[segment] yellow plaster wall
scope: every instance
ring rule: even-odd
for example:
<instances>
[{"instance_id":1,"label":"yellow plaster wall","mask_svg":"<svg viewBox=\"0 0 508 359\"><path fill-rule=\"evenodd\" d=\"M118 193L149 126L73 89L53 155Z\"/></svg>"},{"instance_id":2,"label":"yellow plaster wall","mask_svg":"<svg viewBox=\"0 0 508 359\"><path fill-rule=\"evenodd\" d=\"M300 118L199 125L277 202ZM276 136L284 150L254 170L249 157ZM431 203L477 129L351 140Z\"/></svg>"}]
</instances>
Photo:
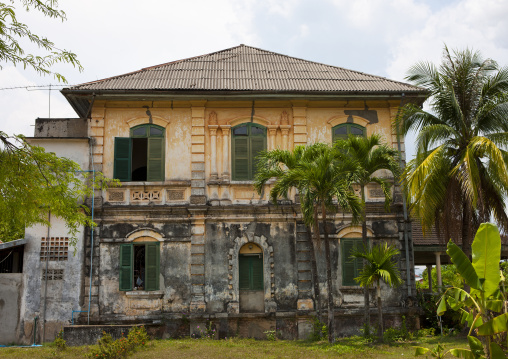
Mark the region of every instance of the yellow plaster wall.
<instances>
[{"instance_id":1,"label":"yellow plaster wall","mask_svg":"<svg viewBox=\"0 0 508 359\"><path fill-rule=\"evenodd\" d=\"M103 146L99 150L103 152L95 161L101 161L104 174L109 177L113 177L114 137L129 137L129 128L149 122L145 106L149 106L154 123L166 128L166 155L165 174L166 180L182 180L191 178L191 142L192 128L191 124L193 103L182 101L167 101L149 102L145 101L127 102L111 102L97 101L92 112L92 121L96 125L92 132ZM281 114L286 111L289 126L288 148L293 149L295 135L304 135L305 127L299 126L298 131L295 130L294 111L298 112L297 116L306 116L306 138L308 144L318 142L331 143L331 126L347 121L344 110L349 109L364 110L365 103L361 101L354 102L338 101L303 102L287 101L266 101L255 103L253 122L276 127L275 148L282 148ZM237 102L231 101L204 101L199 105L204 107L204 139L206 180L210 177L211 167L209 119L212 112L216 113L218 127L216 131L216 163L218 175L222 175L223 165L223 139L221 126L232 126L252 120L252 102L246 101ZM380 133L387 142L393 143L391 123L395 106L386 102L368 102L369 109L377 111L379 123L366 125L367 134ZM354 122L364 125L366 120L356 117ZM229 133L229 151L231 151L231 133ZM231 153L229 153L229 161L231 161ZM267 143L270 147L270 138Z\"/></svg>"}]
</instances>

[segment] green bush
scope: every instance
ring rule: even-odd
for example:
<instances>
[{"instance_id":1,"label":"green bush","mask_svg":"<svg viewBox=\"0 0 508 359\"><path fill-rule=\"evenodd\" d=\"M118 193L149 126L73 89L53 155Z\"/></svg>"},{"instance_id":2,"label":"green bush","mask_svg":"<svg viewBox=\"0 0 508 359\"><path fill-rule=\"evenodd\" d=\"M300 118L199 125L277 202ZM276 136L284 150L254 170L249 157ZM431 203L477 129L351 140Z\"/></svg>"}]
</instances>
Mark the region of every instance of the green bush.
<instances>
[{"instance_id":1,"label":"green bush","mask_svg":"<svg viewBox=\"0 0 508 359\"><path fill-rule=\"evenodd\" d=\"M143 348L147 346L149 338L145 329L142 325L141 327L133 327L129 332L127 338L123 336L117 340L113 340L111 335L103 330L103 335L97 342L98 347L92 349L88 355L89 358L100 359L116 359L125 358L139 347Z\"/></svg>"},{"instance_id":2,"label":"green bush","mask_svg":"<svg viewBox=\"0 0 508 359\"><path fill-rule=\"evenodd\" d=\"M313 317L313 329L312 334L310 338L310 340L315 341L323 340L327 340L328 336L328 328L326 324L322 322L319 318L315 317Z\"/></svg>"},{"instance_id":3,"label":"green bush","mask_svg":"<svg viewBox=\"0 0 508 359\"><path fill-rule=\"evenodd\" d=\"M436 334L441 334L441 328L437 314L437 304L441 297L441 294L424 293L422 290L417 292L418 305L423 309L424 313L422 318L421 325L424 328L433 328ZM464 326L460 320L460 312L446 311L441 317L441 323L443 327L443 332L445 333L451 330L459 332Z\"/></svg>"},{"instance_id":4,"label":"green bush","mask_svg":"<svg viewBox=\"0 0 508 359\"><path fill-rule=\"evenodd\" d=\"M56 346L58 350L65 350L67 347L66 342L63 338L63 329L61 329L57 335L54 341L54 345Z\"/></svg>"}]
</instances>

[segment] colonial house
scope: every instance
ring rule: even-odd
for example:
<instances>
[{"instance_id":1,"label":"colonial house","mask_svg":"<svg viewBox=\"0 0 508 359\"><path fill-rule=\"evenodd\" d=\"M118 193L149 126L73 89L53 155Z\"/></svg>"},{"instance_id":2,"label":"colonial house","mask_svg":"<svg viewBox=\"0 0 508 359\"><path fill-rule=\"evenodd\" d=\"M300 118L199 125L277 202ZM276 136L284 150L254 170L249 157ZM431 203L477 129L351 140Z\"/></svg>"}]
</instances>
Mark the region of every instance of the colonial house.
<instances>
[{"instance_id":1,"label":"colonial house","mask_svg":"<svg viewBox=\"0 0 508 359\"><path fill-rule=\"evenodd\" d=\"M270 182L260 196L253 188L256 155L262 150L287 149L318 142L329 143L348 134L363 136L377 133L404 155L404 139L396 136L391 125L401 103L422 103L427 95L424 90L401 82L240 45L226 50L146 68L122 75L66 88L61 91L80 118L70 119L37 119L33 143L78 161L84 170L103 172L105 176L118 179L122 185L99 192L89 201L97 228L83 228L73 256L65 227L56 217L51 228L34 227L26 230L18 325L15 331L18 340L31 341L35 316L46 319L46 337L51 339L63 324L110 324L151 323L159 326L161 335L167 337L195 333L198 325L211 322L221 336L264 337L263 331L278 328L283 338L305 338L311 332L316 306L311 279L309 243L300 212L297 193L275 205L268 201ZM386 324L397 325L404 314L418 325L411 299L415 294L411 232L404 219L402 198L398 186L394 186L394 201L389 212L384 211L383 191L373 182L367 188L367 231L373 243L384 241L397 245L401 252L398 262L405 283L397 289L383 288ZM360 269L362 263L349 261L349 253L361 238L361 227L351 225L351 216L338 210L330 218L333 279L334 314L338 334L355 333L363 322L363 291L353 279ZM324 261L319 261L318 268L322 298L327 292Z\"/></svg>"}]
</instances>

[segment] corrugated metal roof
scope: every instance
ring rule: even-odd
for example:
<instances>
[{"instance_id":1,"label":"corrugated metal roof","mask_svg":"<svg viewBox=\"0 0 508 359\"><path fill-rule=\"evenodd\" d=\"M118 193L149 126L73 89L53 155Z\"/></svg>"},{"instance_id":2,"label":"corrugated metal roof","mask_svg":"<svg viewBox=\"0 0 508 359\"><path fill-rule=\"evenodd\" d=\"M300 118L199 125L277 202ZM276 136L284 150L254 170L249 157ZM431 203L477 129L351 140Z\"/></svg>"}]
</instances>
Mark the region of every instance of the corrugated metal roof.
<instances>
[{"instance_id":1,"label":"corrugated metal roof","mask_svg":"<svg viewBox=\"0 0 508 359\"><path fill-rule=\"evenodd\" d=\"M129 73L72 87L68 90L112 90L185 90L230 91L332 92L397 92L426 93L425 89L380 77L342 68L300 59L244 45L240 45L226 50L146 68Z\"/></svg>"},{"instance_id":2,"label":"corrugated metal roof","mask_svg":"<svg viewBox=\"0 0 508 359\"><path fill-rule=\"evenodd\" d=\"M3 243L3 242L0 241L0 250L11 248L19 246L24 245L27 243L27 239L23 238L21 239L15 240L8 242Z\"/></svg>"}]
</instances>

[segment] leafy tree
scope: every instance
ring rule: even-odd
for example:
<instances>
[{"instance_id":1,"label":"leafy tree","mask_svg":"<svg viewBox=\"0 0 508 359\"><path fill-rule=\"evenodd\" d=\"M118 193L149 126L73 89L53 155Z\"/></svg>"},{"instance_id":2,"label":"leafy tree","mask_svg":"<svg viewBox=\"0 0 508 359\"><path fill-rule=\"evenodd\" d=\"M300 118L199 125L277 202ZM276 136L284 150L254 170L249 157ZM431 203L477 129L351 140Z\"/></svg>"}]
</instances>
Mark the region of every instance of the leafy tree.
<instances>
[{"instance_id":1,"label":"leafy tree","mask_svg":"<svg viewBox=\"0 0 508 359\"><path fill-rule=\"evenodd\" d=\"M458 287L462 287L462 279L456 269L455 265L451 264L446 265L441 265L441 272L442 284L444 288L452 286ZM422 281L417 283L417 287L420 289L425 289L429 288L429 274L426 268L422 274ZM437 274L435 266L431 272L432 288L437 289Z\"/></svg>"},{"instance_id":2,"label":"leafy tree","mask_svg":"<svg viewBox=\"0 0 508 359\"><path fill-rule=\"evenodd\" d=\"M337 204L344 209L352 212L353 221L357 221L361 212L361 203L352 191L351 184L356 181L351 163L337 160L336 152L326 144L317 143L306 147L296 147L293 152L277 150L268 152L263 152L258 158L257 172L255 182L255 187L260 194L263 190L263 186L269 179L274 178L275 182L270 191L270 198L275 204L280 197L287 197L290 188L296 188L299 192L303 218L306 224L314 227L318 239L319 237L319 223L318 212L321 211L321 219L324 235L327 286L328 290L327 306L328 318L328 329L329 341L333 341L334 331L334 326L330 247L327 227L327 211L335 209Z\"/></svg>"},{"instance_id":3,"label":"leafy tree","mask_svg":"<svg viewBox=\"0 0 508 359\"><path fill-rule=\"evenodd\" d=\"M468 50L451 52L445 46L443 60L439 68L430 63L421 62L411 68L406 79L415 84L427 88L430 94L430 112L409 103L404 107L396 121L403 134L411 130L419 131L416 143L417 155L408 164L403 175L403 180L413 215L421 219L424 231L436 224L440 232L444 232L446 238L451 238L455 241L462 240L462 249L468 256L473 233L481 222L490 221L491 215L503 231L508 230L508 219L505 202L508 185L507 160L508 154L504 149L508 142L508 67L501 68L491 59L484 60L479 53Z\"/></svg>"},{"instance_id":4,"label":"leafy tree","mask_svg":"<svg viewBox=\"0 0 508 359\"><path fill-rule=\"evenodd\" d=\"M95 188L105 188L109 185L115 185L116 181L106 180L99 171L94 177L87 176L74 161L56 156L54 153L48 153L41 147L29 145L21 136L15 137L9 137L4 133L0 131L0 143L3 147L0 151L0 214L0 238L3 242L23 237L25 227L37 224L50 225L48 218L48 210L53 215L61 218L65 221L68 228L71 240L71 245L75 243L77 232L81 226L93 226L94 224L88 215L89 209L83 203L85 198L91 196Z\"/></svg>"},{"instance_id":5,"label":"leafy tree","mask_svg":"<svg viewBox=\"0 0 508 359\"><path fill-rule=\"evenodd\" d=\"M0 62L12 63L13 65L22 64L24 69L31 68L41 75L52 74L60 81L66 82L65 78L62 74L51 71L51 67L57 63L69 63L76 67L81 71L83 69L75 54L69 51L57 48L54 43L42 36L33 33L26 24L18 21L15 7L4 3L0 3ZM40 12L47 17L63 21L67 19L64 11L58 9L58 0L49 0L45 1L37 0L19 0L23 8L27 11L33 9ZM21 43L24 40L28 40L39 48L44 50L46 54L38 55L26 54ZM11 4L15 4L15 0L10 0Z\"/></svg>"},{"instance_id":6,"label":"leafy tree","mask_svg":"<svg viewBox=\"0 0 508 359\"><path fill-rule=\"evenodd\" d=\"M375 245L371 248L363 248L363 251L356 251L351 254L352 258L361 258L366 260L367 264L364 266L359 275L355 280L363 287L369 287L375 285L376 289L378 316L378 338L381 343L383 339L383 319L381 293L381 281L385 282L389 287L402 285L402 280L394 258L401 252L393 246L390 246L386 243Z\"/></svg>"},{"instance_id":7,"label":"leafy tree","mask_svg":"<svg viewBox=\"0 0 508 359\"><path fill-rule=\"evenodd\" d=\"M392 184L391 180L379 176L379 170L387 170L396 176L399 174L398 155L398 151L381 142L381 137L376 134L366 137L349 135L347 139L335 141L334 147L338 150L339 157L344 160L353 161L357 167L356 173L361 191L361 198L363 206L362 215L362 234L363 244L365 248L369 247L367 235L366 214L366 207L365 188L369 183L374 182L379 184L384 194L385 200L385 207L388 211L391 198L390 188ZM364 322L370 326L369 291L367 286L364 287L364 303L365 307ZM377 172L377 176L373 175Z\"/></svg>"}]
</instances>

